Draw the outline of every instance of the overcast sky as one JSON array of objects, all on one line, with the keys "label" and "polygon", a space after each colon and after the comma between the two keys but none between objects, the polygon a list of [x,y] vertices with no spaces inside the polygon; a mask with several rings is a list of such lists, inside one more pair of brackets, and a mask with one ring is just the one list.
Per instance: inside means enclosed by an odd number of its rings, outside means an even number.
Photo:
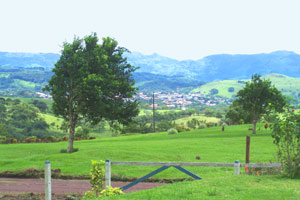
[{"label": "overcast sky", "polygon": [[155,52],[161,55],[177,59],[199,59],[208,55],[224,53],[237,54],[267,53],[278,50],[288,50],[300,53],[300,0],[105,0],[0,0],[0,51],[21,52],[60,52],[63,41],[72,42],[74,35],[82,37],[96,31],[99,37],[111,36],[118,41],[120,46],[126,47],[131,51],[137,51],[147,55]]}]

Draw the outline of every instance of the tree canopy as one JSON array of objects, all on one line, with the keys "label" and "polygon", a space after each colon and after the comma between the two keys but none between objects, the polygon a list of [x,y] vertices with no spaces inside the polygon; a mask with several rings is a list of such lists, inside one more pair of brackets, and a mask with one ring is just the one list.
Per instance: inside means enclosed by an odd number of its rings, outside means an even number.
[{"label": "tree canopy", "polygon": [[117,41],[108,37],[103,39],[102,44],[98,44],[98,36],[94,33],[82,39],[75,38],[72,43],[64,43],[61,57],[55,65],[53,70],[54,74],[49,81],[49,84],[44,88],[52,95],[54,103],[52,107],[55,114],[64,118],[69,124],[69,137],[68,152],[72,152],[76,124],[80,118],[85,118],[95,125],[103,119],[112,120],[124,124],[128,123],[132,118],[138,114],[137,103],[131,99],[135,93],[134,80],[131,73],[137,69],[134,66],[130,65],[122,54],[127,51],[125,48],[119,47]]},{"label": "tree canopy", "polygon": [[239,105],[244,109],[241,112],[245,111],[252,115],[253,125],[253,134],[257,133],[256,132],[256,123],[260,118],[263,114],[267,113],[267,106],[272,105],[275,110],[280,111],[286,103],[284,96],[281,93],[275,86],[271,84],[271,81],[263,79],[261,79],[261,76],[257,74],[254,74],[250,82],[246,82],[245,87],[237,93],[236,97],[237,105]]}]

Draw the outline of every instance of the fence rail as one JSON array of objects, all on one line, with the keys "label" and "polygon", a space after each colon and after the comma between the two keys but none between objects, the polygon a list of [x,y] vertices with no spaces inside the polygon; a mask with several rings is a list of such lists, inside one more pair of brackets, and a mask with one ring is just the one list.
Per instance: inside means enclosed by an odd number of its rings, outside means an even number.
[{"label": "fence rail", "polygon": [[210,163],[188,162],[147,162],[125,161],[114,161],[106,160],[106,168],[105,185],[107,186],[111,186],[111,166],[114,165],[140,166],[158,166],[162,167],[158,169],[135,181],[121,188],[123,190],[125,190],[146,179],[170,167],[174,167],[179,170],[183,172],[196,179],[202,179],[202,178],[183,168],[181,167],[184,166],[205,167],[234,167],[234,175],[239,175],[240,173],[240,168],[243,167],[248,167],[253,168],[251,167],[260,168],[280,168],[283,166],[280,164],[255,164],[241,163],[238,161],[233,162],[235,163]]},{"label": "fence rail", "polygon": [[240,166],[243,167],[247,167],[262,168],[279,168],[284,167],[280,164],[275,163],[267,164],[253,164],[241,163]]},{"label": "fence rail", "polygon": [[[152,166],[192,166],[211,167],[235,167],[235,164],[233,163],[210,163],[182,162],[145,162],[125,161],[113,161],[112,160],[111,165],[126,165],[130,166],[133,165]],[[283,165],[274,163],[270,164],[254,164],[240,163],[240,167],[248,167],[267,168],[278,168],[283,167],[281,166]]]}]

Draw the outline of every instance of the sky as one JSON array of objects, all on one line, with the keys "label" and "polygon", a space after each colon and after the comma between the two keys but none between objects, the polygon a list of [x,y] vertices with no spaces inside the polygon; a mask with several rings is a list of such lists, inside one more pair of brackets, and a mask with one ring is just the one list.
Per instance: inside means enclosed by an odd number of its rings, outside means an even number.
[{"label": "sky", "polygon": [[63,42],[72,42],[74,36],[83,37],[95,31],[100,38],[109,36],[117,40],[120,46],[145,54],[157,54],[180,60],[193,59],[200,59],[206,56],[216,54],[243,54],[266,53],[281,50],[286,50],[300,53],[300,28],[299,24],[300,16],[300,0],[295,0],[0,0],[0,51],[17,52],[26,52],[59,53],[62,49]]}]

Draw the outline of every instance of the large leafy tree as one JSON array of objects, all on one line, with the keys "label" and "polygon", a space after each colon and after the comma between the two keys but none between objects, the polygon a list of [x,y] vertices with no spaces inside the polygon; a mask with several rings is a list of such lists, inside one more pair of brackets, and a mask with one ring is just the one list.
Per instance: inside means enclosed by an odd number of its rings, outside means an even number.
[{"label": "large leafy tree", "polygon": [[64,42],[61,56],[53,70],[54,74],[45,88],[52,96],[54,102],[52,107],[55,114],[64,118],[69,123],[69,139],[67,152],[72,152],[75,130],[78,120],[85,118],[95,125],[103,119],[115,121],[124,124],[128,123],[132,117],[138,115],[137,102],[131,99],[136,91],[133,78],[132,73],[136,68],[128,63],[122,54],[127,51],[125,48],[118,47],[117,41],[108,37],[103,39],[102,43],[98,45],[98,38],[95,33],[82,39],[77,38],[71,43]]},{"label": "large leafy tree", "polygon": [[244,111],[244,109],[242,105],[240,105],[238,101],[233,101],[233,102],[229,107],[229,109],[226,114],[226,118],[228,118],[234,123],[238,123],[236,124],[243,123],[252,123],[253,121],[252,117],[253,119],[252,113],[250,113],[246,111]]},{"label": "large leafy tree", "polygon": [[272,105],[275,110],[280,111],[286,103],[285,99],[281,93],[275,86],[271,84],[271,81],[263,79],[261,79],[261,75],[256,74],[252,76],[251,81],[246,83],[244,88],[237,93],[236,100],[238,104],[242,106],[243,110],[251,114],[253,121],[253,134],[257,133],[256,132],[256,127],[257,119],[258,121],[263,114],[267,113],[267,105]]}]

